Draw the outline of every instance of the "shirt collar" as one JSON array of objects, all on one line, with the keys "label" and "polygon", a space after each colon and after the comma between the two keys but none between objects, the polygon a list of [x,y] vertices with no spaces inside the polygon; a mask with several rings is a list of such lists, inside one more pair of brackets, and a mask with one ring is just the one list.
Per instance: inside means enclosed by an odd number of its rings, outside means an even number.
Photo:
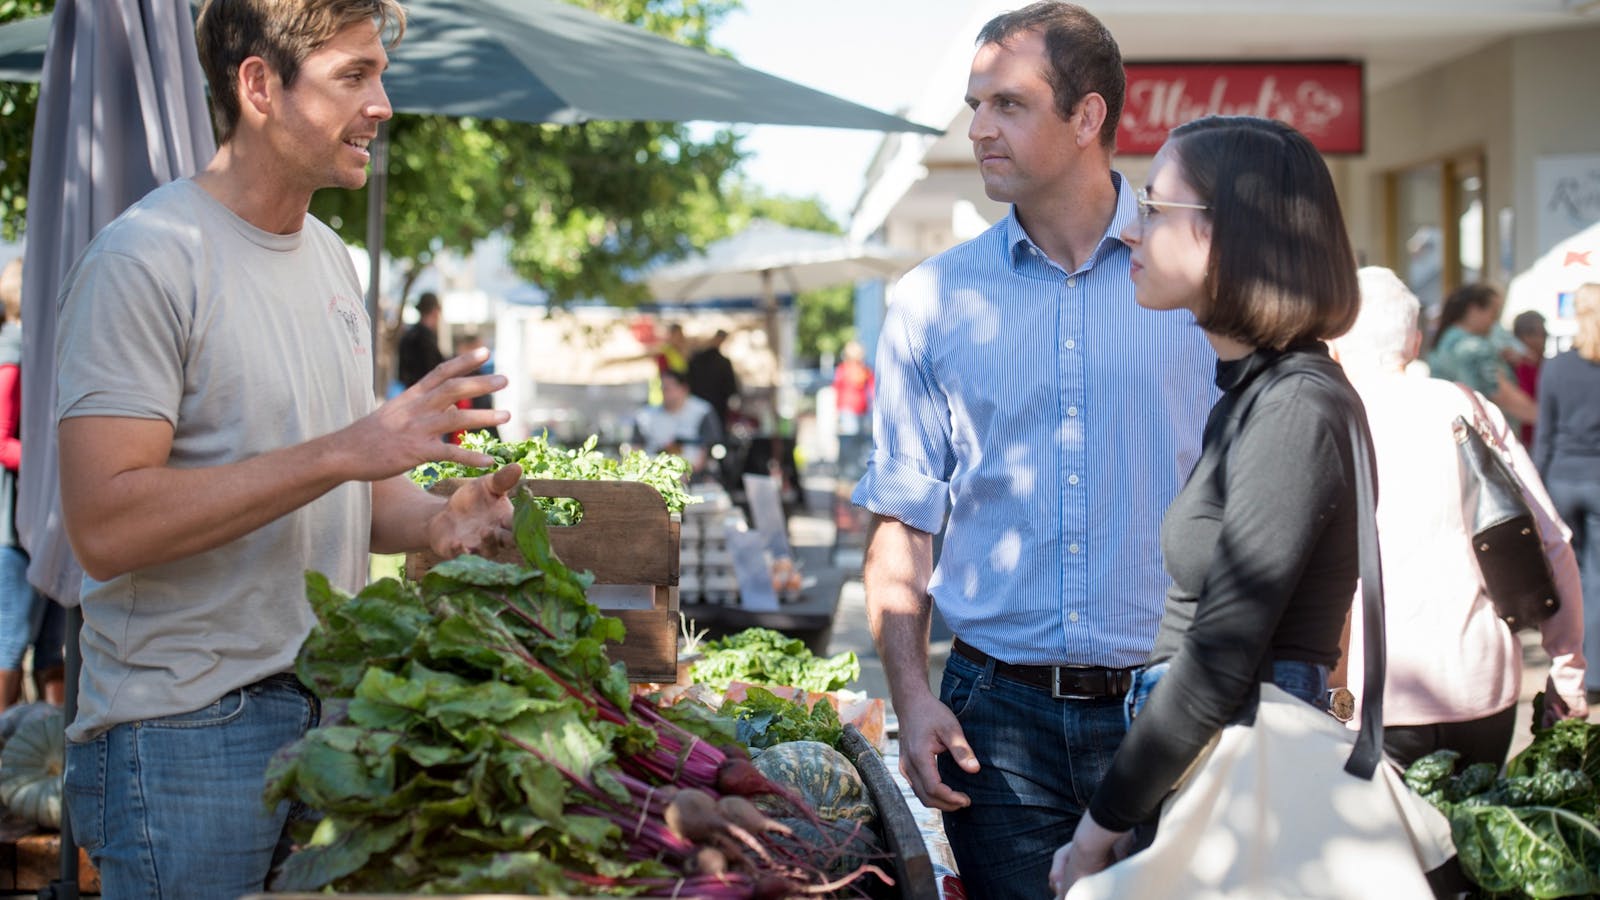
[{"label": "shirt collar", "polygon": [[[1095,251],[1082,267],[1083,272],[1092,269],[1108,254],[1125,246],[1120,237],[1123,231],[1137,216],[1137,203],[1133,190],[1124,176],[1116,170],[1110,170],[1110,176],[1117,191],[1117,203],[1113,217]],[[1016,206],[1012,204],[1004,221],[1005,244],[1012,269],[1019,269],[1031,255],[1042,261],[1050,259],[1036,245],[1026,232],[1017,217]]]},{"label": "shirt collar", "polygon": [[1329,358],[1329,351],[1326,343],[1314,339],[1296,342],[1284,350],[1261,348],[1244,357],[1233,360],[1218,360],[1216,368],[1216,385],[1224,392],[1235,390],[1247,384],[1278,360],[1292,352],[1310,353],[1325,358]]}]

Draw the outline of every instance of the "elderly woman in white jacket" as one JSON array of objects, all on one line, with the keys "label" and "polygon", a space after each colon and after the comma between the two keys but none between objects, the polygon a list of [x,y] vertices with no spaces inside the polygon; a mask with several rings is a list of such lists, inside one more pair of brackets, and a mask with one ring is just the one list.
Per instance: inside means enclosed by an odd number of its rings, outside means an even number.
[{"label": "elderly woman in white jacket", "polygon": [[[1389,269],[1370,267],[1361,270],[1362,308],[1356,325],[1335,343],[1335,353],[1367,407],[1379,475],[1378,525],[1387,604],[1388,672],[1384,699],[1386,751],[1403,765],[1440,748],[1460,751],[1465,762],[1503,763],[1513,735],[1523,667],[1519,641],[1497,615],[1484,586],[1470,543],[1470,523],[1462,505],[1458,453],[1451,426],[1455,417],[1482,418],[1499,439],[1538,519],[1561,601],[1560,611],[1542,624],[1542,644],[1552,661],[1547,686],[1546,720],[1585,715],[1582,592],[1567,529],[1557,515],[1528,455],[1494,404],[1452,382],[1405,374],[1420,345],[1417,298]],[[1362,667],[1360,641],[1351,641],[1350,686],[1359,699]],[[1361,634],[1360,603],[1356,603],[1350,633]]]}]

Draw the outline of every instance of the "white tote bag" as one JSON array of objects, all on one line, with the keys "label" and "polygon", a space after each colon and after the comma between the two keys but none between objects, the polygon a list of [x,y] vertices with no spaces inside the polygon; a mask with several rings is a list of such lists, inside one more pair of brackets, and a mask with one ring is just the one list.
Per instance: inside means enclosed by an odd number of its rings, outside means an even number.
[{"label": "white tote bag", "polygon": [[1356,900],[1434,897],[1424,875],[1455,855],[1448,820],[1405,785],[1397,769],[1382,757],[1382,692],[1385,664],[1384,620],[1370,443],[1363,410],[1353,405],[1347,416],[1354,459],[1360,571],[1362,578],[1365,700],[1360,734],[1354,735],[1332,717],[1268,682],[1261,683],[1253,721],[1226,725],[1163,804],[1156,837],[1149,847],[1071,887],[1066,900],[1142,900],[1148,898],[1271,900],[1278,898],[1334,898]]},{"label": "white tote bag", "polygon": [[1447,819],[1406,787],[1394,766],[1382,762],[1369,780],[1344,771],[1355,737],[1336,719],[1270,684],[1263,684],[1254,725],[1228,725],[1198,763],[1186,783],[1165,802],[1153,845],[1098,874],[1077,882],[1067,900],[1136,900],[1140,898],[1347,898],[1351,900],[1434,897],[1422,873],[1443,864],[1454,852]]}]

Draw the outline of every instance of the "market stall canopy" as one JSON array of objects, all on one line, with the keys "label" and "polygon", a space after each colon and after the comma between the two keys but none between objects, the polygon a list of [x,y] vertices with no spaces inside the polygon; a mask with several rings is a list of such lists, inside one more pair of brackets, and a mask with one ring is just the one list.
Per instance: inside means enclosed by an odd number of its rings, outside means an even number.
[{"label": "market stall canopy", "polygon": [[[395,111],[566,124],[600,120],[699,121],[795,125],[935,134],[943,132],[797,84],[558,0],[407,0],[407,34],[392,54],[383,82]],[[48,15],[0,26],[0,79],[37,81],[48,34]]]},{"label": "market stall canopy", "polygon": [[704,252],[654,270],[645,279],[652,295],[660,301],[695,301],[734,297],[763,297],[773,304],[779,294],[793,294],[857,281],[897,277],[922,259],[881,244],[854,241],[844,236],[784,226],[767,220],[756,220],[738,234],[709,244]]},{"label": "market stall canopy", "polygon": [[43,65],[44,53],[48,39],[50,16],[42,16],[14,23],[0,28],[0,81],[35,82],[39,80]]},{"label": "market stall canopy", "polygon": [[708,121],[803,125],[936,134],[940,132],[747,67],[558,0],[410,0],[406,38],[392,56],[384,81],[397,111],[572,124],[593,120]]}]

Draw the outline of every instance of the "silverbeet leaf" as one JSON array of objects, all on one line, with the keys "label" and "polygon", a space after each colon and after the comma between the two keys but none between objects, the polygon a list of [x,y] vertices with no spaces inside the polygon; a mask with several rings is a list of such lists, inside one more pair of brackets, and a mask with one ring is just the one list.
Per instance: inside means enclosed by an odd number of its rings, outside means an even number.
[{"label": "silverbeet leaf", "polygon": [[1450,812],[1452,832],[1463,871],[1484,890],[1494,893],[1520,892],[1533,899],[1600,895],[1600,827],[1578,815],[1558,808],[1485,806],[1481,807],[1457,807]]}]

